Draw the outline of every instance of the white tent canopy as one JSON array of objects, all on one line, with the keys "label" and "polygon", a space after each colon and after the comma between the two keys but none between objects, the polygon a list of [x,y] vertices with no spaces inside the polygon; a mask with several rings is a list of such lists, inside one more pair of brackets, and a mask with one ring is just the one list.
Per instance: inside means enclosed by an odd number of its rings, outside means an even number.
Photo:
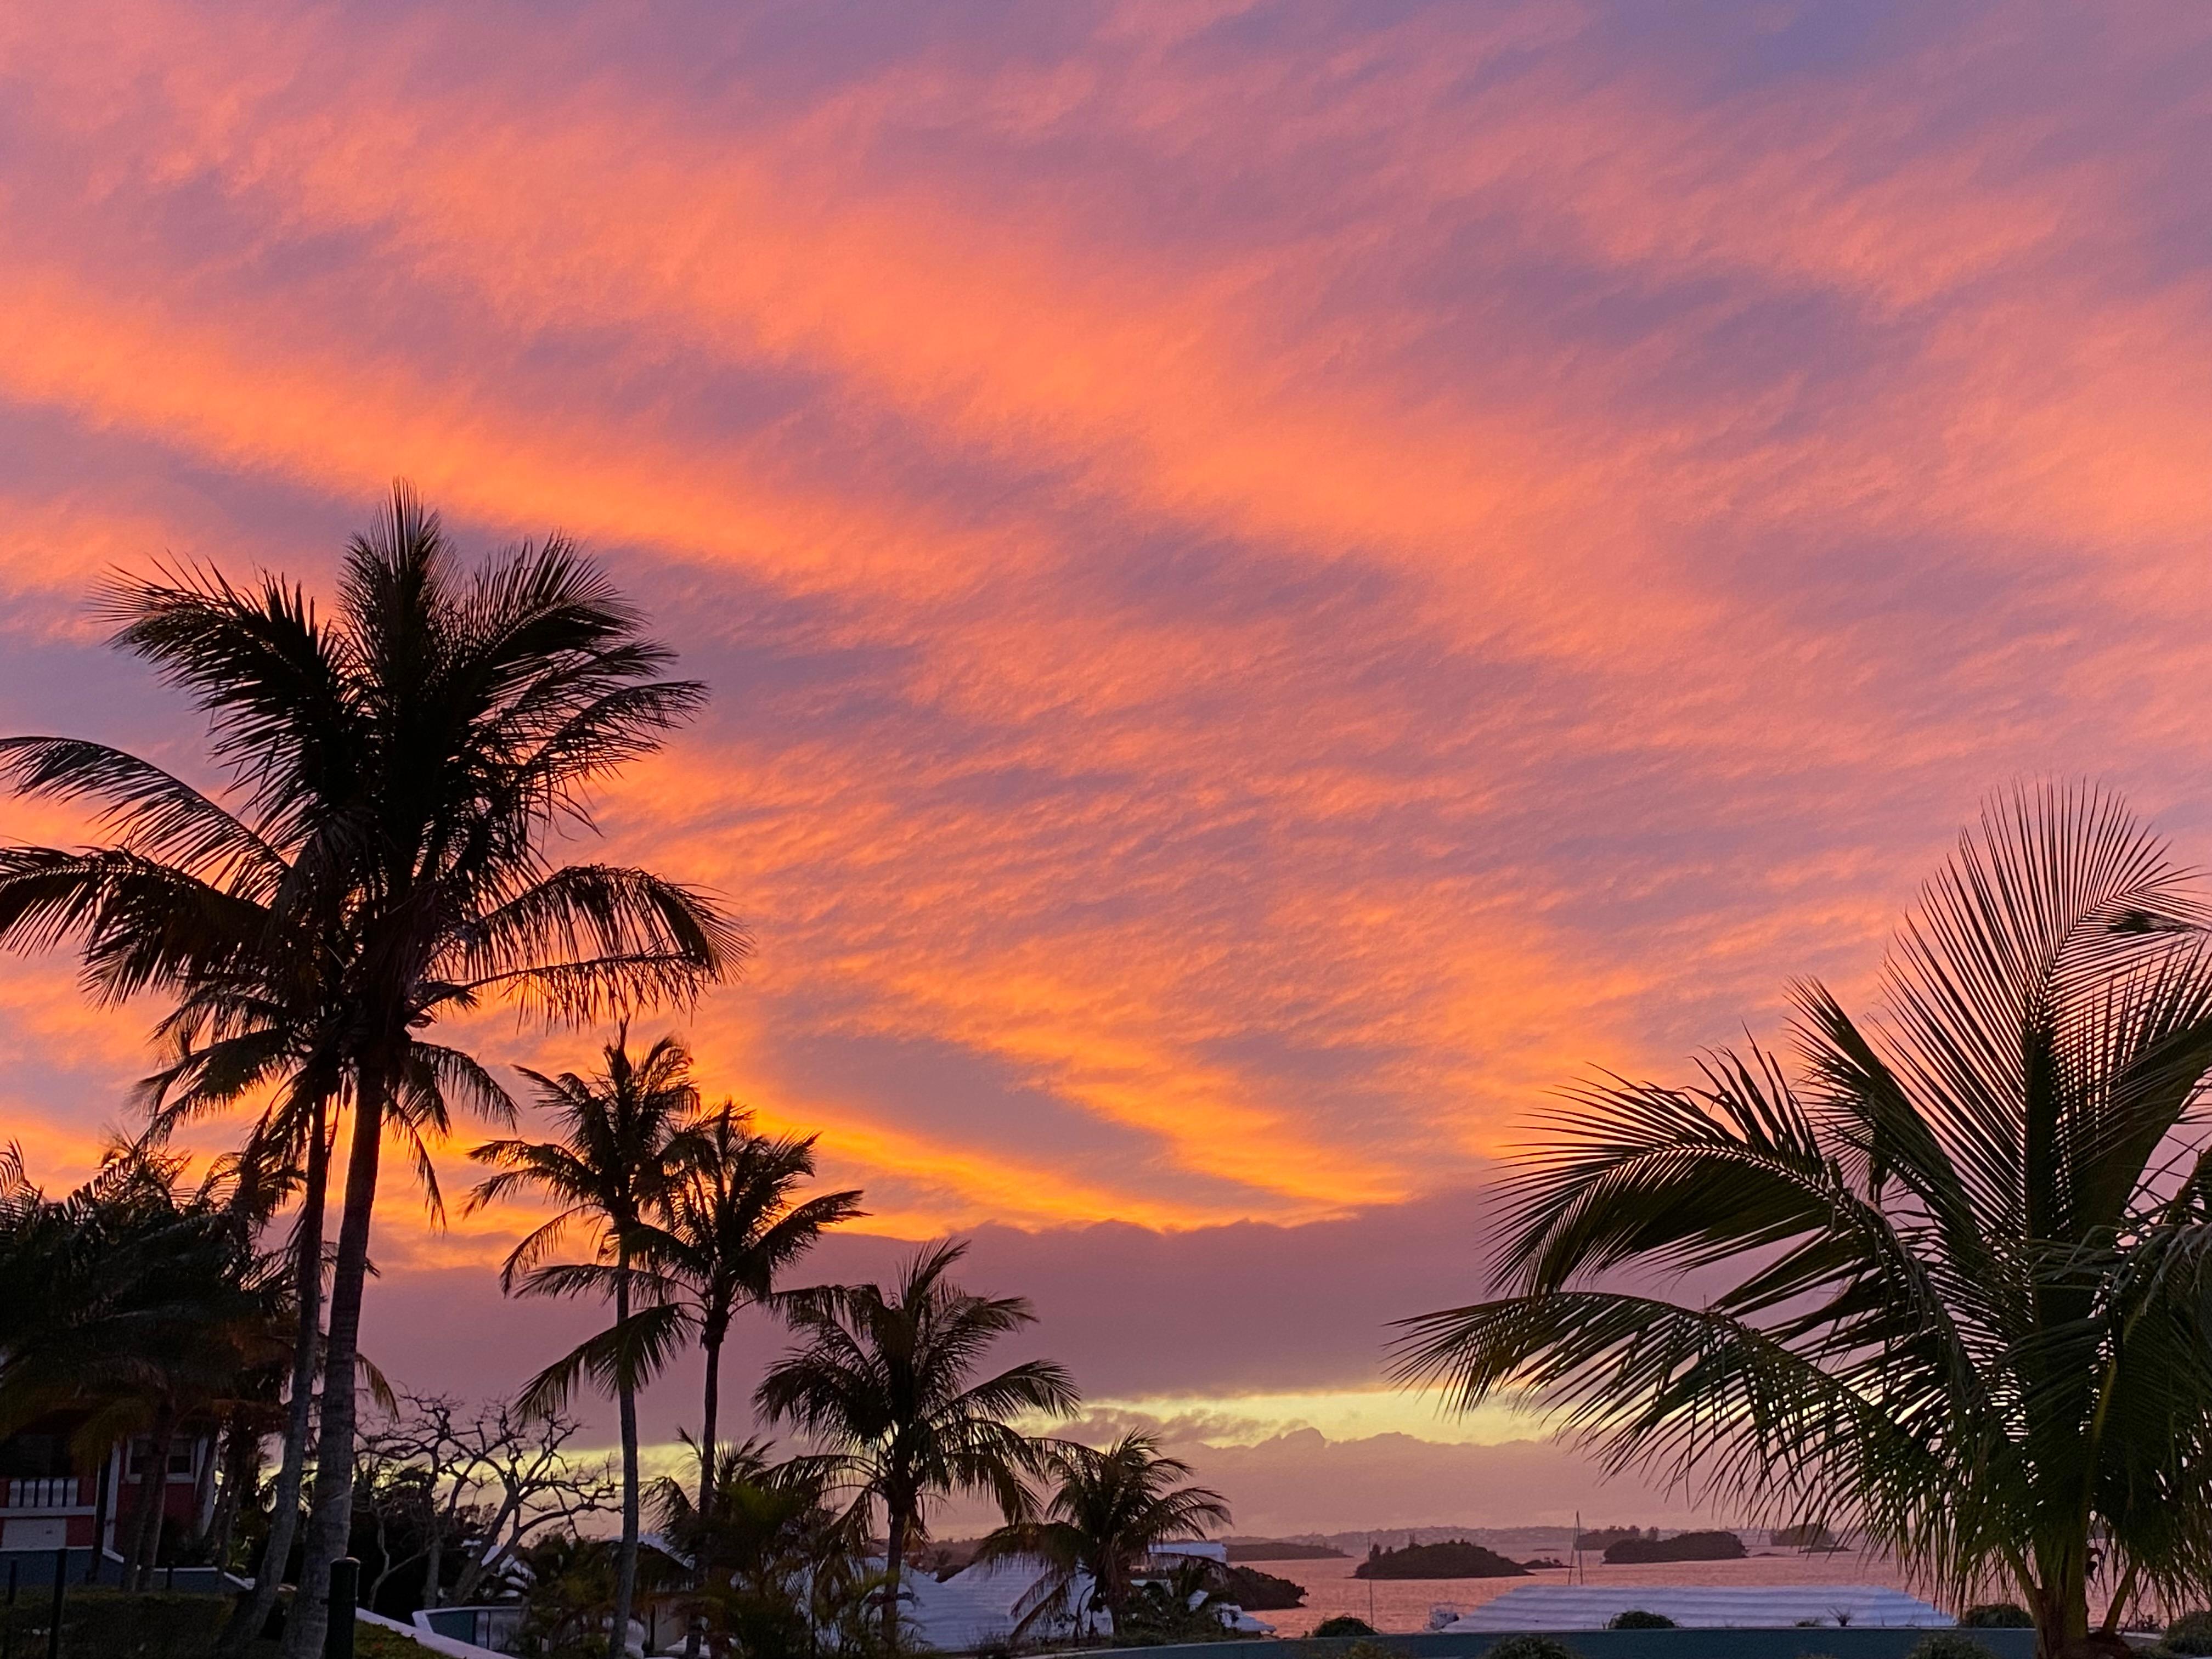
[{"label": "white tent canopy", "polygon": [[1789,1628],[1813,1621],[1825,1626],[1936,1627],[1954,1626],[1953,1617],[1897,1589],[1867,1584],[1818,1584],[1724,1587],[1609,1584],[1526,1586],[1509,1591],[1444,1626],[1453,1632],[1583,1631],[1604,1628],[1614,1616],[1632,1609],[1662,1614],[1685,1628]]}]

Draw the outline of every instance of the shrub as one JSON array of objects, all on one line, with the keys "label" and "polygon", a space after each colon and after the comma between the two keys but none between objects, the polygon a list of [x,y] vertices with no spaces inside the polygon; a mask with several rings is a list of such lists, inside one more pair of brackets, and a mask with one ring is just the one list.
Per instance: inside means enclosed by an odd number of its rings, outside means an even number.
[{"label": "shrub", "polygon": [[1955,1630],[1937,1630],[1924,1637],[1910,1650],[1906,1659],[1996,1659],[1992,1650],[1986,1645]]},{"label": "shrub", "polygon": [[1373,1627],[1364,1620],[1349,1615],[1338,1615],[1322,1620],[1310,1633],[1316,1638],[1371,1637],[1377,1633]]},{"label": "shrub", "polygon": [[[100,1659],[199,1659],[210,1652],[233,1605],[228,1596],[71,1587],[67,1595],[62,1624],[62,1651],[69,1656],[98,1656]],[[14,1609],[17,1651],[44,1652],[49,1591],[34,1591]],[[26,1642],[35,1625],[35,1641]]]},{"label": "shrub", "polygon": [[1362,1638],[1356,1640],[1346,1650],[1340,1659],[1396,1659],[1391,1649],[1382,1643],[1372,1638]]},{"label": "shrub", "polygon": [[1959,1624],[1962,1628],[2000,1629],[2033,1628],[2033,1615],[2025,1608],[2009,1601],[1974,1605],[1969,1607],[1960,1616]]},{"label": "shrub", "polygon": [[1678,1627],[1676,1621],[1663,1614],[1640,1609],[1632,1608],[1623,1611],[1608,1621],[1607,1628],[1613,1630],[1671,1629]]},{"label": "shrub", "polygon": [[2187,1656],[2212,1656],[2212,1611],[2198,1611],[2185,1614],[2172,1620],[2164,1631],[2161,1645],[2169,1652]]},{"label": "shrub", "polygon": [[1506,1637],[1486,1650],[1480,1659],[1577,1659],[1575,1650],[1565,1643],[1553,1637],[1534,1633],[1521,1633]]}]

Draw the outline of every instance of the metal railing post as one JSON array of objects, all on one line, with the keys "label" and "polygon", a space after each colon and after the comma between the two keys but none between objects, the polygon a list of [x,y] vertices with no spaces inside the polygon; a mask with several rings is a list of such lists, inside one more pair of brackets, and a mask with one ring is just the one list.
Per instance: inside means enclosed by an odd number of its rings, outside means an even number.
[{"label": "metal railing post", "polygon": [[53,1592],[48,1638],[48,1659],[59,1659],[67,1583],[67,1549],[65,1545],[56,1551],[54,1567]]},{"label": "metal railing post", "polygon": [[324,1659],[354,1659],[356,1617],[360,1565],[357,1559],[348,1556],[332,1563],[330,1574]]}]

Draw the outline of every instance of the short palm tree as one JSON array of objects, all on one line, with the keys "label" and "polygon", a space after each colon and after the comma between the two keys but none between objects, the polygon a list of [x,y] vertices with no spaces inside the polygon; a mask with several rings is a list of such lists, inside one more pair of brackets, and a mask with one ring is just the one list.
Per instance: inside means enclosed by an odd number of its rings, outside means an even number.
[{"label": "short palm tree", "polygon": [[349,1536],[358,1334],[381,1151],[389,1129],[427,1115],[430,1094],[479,1088],[484,1073],[457,1051],[429,1048],[422,1032],[441,1018],[503,996],[534,1014],[575,1024],[692,995],[735,965],[745,943],[707,897],[646,872],[602,864],[549,868],[540,850],[555,819],[586,822],[586,791],[656,744],[702,700],[699,684],[659,678],[669,659],[605,577],[558,537],[465,569],[434,515],[400,485],[382,522],[346,550],[336,605],[321,612],[300,587],[270,574],[242,586],[199,568],[118,585],[107,597],[121,643],[204,710],[231,787],[220,801],[145,763],[100,744],[40,738],[0,743],[0,774],[19,788],[91,799],[106,811],[112,844],[88,853],[30,848],[0,850],[0,944],[81,944],[93,994],[114,1000],[138,990],[266,999],[287,939],[313,963],[306,982],[331,1024],[310,1034],[352,1103],[343,1207],[330,1279],[316,1476],[301,1583],[285,1631],[287,1659],[319,1653],[326,1626],[329,1570]]},{"label": "short palm tree", "polygon": [[[857,1189],[799,1198],[798,1187],[814,1174],[814,1137],[771,1137],[754,1132],[750,1115],[726,1103],[689,1133],[684,1172],[635,1231],[635,1254],[646,1269],[653,1305],[640,1319],[696,1336],[705,1358],[697,1515],[710,1518],[714,1503],[722,1354],[732,1319],[744,1307],[768,1303],[781,1274],[815,1245],[824,1229],[862,1215]],[[694,1574],[702,1586],[713,1582],[720,1531],[702,1525],[693,1559]]]},{"label": "short palm tree", "polygon": [[[1050,1490],[1040,1517],[1005,1526],[986,1538],[982,1555],[988,1559],[1025,1557],[1042,1560],[1048,1570],[1020,1610],[1022,1629],[1048,1612],[1082,1615],[1087,1636],[1090,1613],[1103,1608],[1121,1631],[1138,1573],[1163,1544],[1202,1538],[1210,1528],[1228,1523],[1231,1510],[1220,1492],[1189,1484],[1194,1471],[1187,1462],[1162,1454],[1156,1436],[1133,1432],[1103,1449],[1070,1443],[1053,1444],[1043,1453],[1042,1468]],[[1081,1609],[1070,1605],[1079,1577],[1088,1577],[1091,1589]]]},{"label": "short palm tree", "polygon": [[988,1298],[963,1291],[945,1277],[967,1251],[964,1243],[947,1242],[923,1249],[906,1262],[893,1285],[827,1286],[789,1292],[780,1304],[799,1340],[767,1375],[755,1401],[765,1419],[787,1422],[840,1460],[863,1513],[882,1510],[886,1549],[881,1631],[886,1650],[896,1650],[900,1582],[907,1550],[927,1538],[929,1505],[942,1495],[961,1492],[992,1497],[1010,1521],[1027,1518],[1032,1506],[1024,1480],[1042,1465],[1042,1447],[1011,1422],[1025,1414],[1066,1415],[1080,1403],[1073,1379],[1057,1363],[1033,1359],[978,1381],[974,1373],[990,1345],[1034,1321],[1024,1298]]},{"label": "short palm tree", "polygon": [[769,1136],[754,1131],[750,1115],[726,1103],[688,1133],[683,1172],[635,1233],[638,1259],[653,1284],[655,1307],[641,1317],[678,1324],[698,1340],[705,1361],[700,1453],[699,1510],[711,1513],[720,1399],[720,1361],[732,1320],[744,1308],[770,1303],[782,1275],[812,1248],[826,1229],[863,1216],[860,1191],[849,1189],[802,1198],[799,1188],[814,1175],[816,1136]]},{"label": "short palm tree", "polygon": [[[1818,984],[1797,988],[1797,1067],[1757,1051],[1718,1054],[1688,1088],[1609,1079],[1579,1091],[1508,1190],[1499,1298],[1409,1321],[1401,1358],[1406,1381],[1443,1384],[1462,1408],[1503,1392],[1532,1391],[1617,1467],[1639,1465],[1788,1520],[1810,1514],[1850,1518],[1945,1592],[1963,1599],[1990,1577],[2009,1579],[2033,1612],[2045,1657],[2125,1651],[2118,1626],[2138,1594],[2184,1595],[2212,1571],[2212,1168],[2198,1108],[2212,1052],[2212,974],[2197,889],[2116,800],[2092,791],[2047,788],[1993,803],[1900,933],[1885,969],[1883,1014],[1856,1020]],[[1701,1301],[1656,1293],[1653,1278],[1691,1273],[1719,1287]],[[2110,1610],[2091,1623],[2093,1577]]]},{"label": "short palm tree", "polygon": [[718,1449],[709,1489],[715,1499],[713,1510],[702,1510],[680,1480],[666,1476],[653,1483],[650,1496],[659,1531],[678,1553],[714,1569],[699,1571],[694,1597],[713,1652],[801,1656],[840,1649],[839,1632],[868,1583],[863,1563],[866,1540],[850,1509],[841,1513],[834,1504],[836,1459],[815,1456],[775,1459],[769,1442],[751,1439]]},{"label": "short palm tree", "polygon": [[[474,1147],[471,1158],[498,1169],[470,1195],[470,1209],[522,1191],[551,1200],[556,1212],[519,1243],[501,1267],[502,1288],[525,1295],[605,1295],[613,1302],[614,1324],[544,1370],[525,1389],[523,1409],[547,1414],[560,1410],[580,1379],[589,1375],[617,1400],[622,1463],[622,1524],[609,1653],[620,1659],[635,1598],[639,1546],[641,1481],[635,1394],[677,1349],[678,1328],[633,1319],[634,1257],[641,1223],[681,1177],[686,1154],[685,1132],[698,1107],[688,1053],[672,1037],[662,1037],[639,1060],[629,1054],[624,1031],[605,1048],[603,1070],[590,1079],[569,1072],[553,1078],[525,1069],[539,1107],[552,1115],[562,1138],[554,1141],[497,1140]],[[572,1229],[587,1233],[598,1260],[583,1263],[547,1263]]]}]

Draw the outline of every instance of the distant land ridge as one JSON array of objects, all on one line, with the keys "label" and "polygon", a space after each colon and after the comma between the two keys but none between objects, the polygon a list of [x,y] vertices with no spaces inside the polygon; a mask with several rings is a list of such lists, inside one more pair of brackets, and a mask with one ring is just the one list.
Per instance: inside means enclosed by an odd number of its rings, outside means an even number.
[{"label": "distant land ridge", "polygon": [[1252,1539],[1225,1540],[1228,1558],[1231,1562],[1344,1559],[1348,1553],[1330,1544],[1287,1540]]}]

